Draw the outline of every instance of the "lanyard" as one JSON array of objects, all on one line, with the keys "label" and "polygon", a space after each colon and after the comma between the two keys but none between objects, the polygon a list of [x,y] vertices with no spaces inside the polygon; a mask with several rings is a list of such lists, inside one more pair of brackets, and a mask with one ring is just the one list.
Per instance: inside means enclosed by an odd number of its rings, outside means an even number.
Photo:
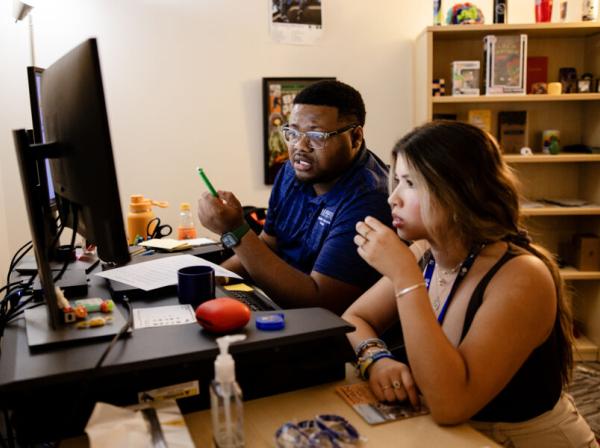
[{"label": "lanyard", "polygon": [[[457,276],[437,318],[438,322],[442,324],[446,314],[449,305],[460,283],[474,263],[476,257],[484,246],[485,245],[481,245],[471,251],[469,254],[461,264]],[[432,254],[431,255],[424,272],[424,278],[428,291],[429,289],[436,262]]]}]

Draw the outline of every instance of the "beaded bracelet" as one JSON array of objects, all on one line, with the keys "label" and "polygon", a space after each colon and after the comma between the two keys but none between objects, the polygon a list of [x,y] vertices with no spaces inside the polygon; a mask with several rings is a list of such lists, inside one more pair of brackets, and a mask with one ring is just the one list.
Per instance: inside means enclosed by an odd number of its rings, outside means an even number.
[{"label": "beaded bracelet", "polygon": [[383,340],[376,338],[370,338],[360,342],[360,344],[356,347],[355,352],[357,357],[360,358],[366,350],[373,347],[377,347],[382,349],[387,350],[387,345]]},{"label": "beaded bracelet", "polygon": [[378,351],[366,357],[359,358],[357,365],[357,370],[358,376],[367,381],[369,377],[368,371],[372,364],[381,359],[386,358],[395,359],[388,349]]}]

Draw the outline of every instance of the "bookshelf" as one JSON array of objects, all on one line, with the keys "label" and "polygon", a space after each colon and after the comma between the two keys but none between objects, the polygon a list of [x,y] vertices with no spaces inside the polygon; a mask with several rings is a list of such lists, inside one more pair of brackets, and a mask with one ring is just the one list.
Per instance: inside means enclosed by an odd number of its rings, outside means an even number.
[{"label": "bookshelf", "polygon": [[[467,25],[427,27],[416,41],[415,104],[415,123],[419,124],[431,120],[434,114],[455,114],[458,120],[466,121],[470,109],[489,109],[492,114],[491,130],[496,135],[498,112],[524,110],[528,112],[527,140],[534,153],[531,157],[508,153],[504,158],[515,171],[519,179],[524,197],[530,200],[545,198],[580,198],[592,204],[580,207],[565,207],[545,205],[540,207],[524,207],[525,224],[536,242],[541,243],[554,253],[558,253],[560,245],[569,242],[574,233],[594,233],[600,236],[600,154],[570,154],[547,155],[541,154],[541,134],[543,129],[559,129],[561,133],[561,146],[579,143],[600,148],[600,93],[579,93],[554,95],[432,96],[431,89],[433,79],[442,78],[446,79],[446,95],[451,94],[451,62],[457,60],[483,60],[483,37],[489,34],[528,34],[528,56],[548,56],[548,82],[558,81],[559,67],[575,67],[578,74],[591,71],[597,79],[600,75],[600,23],[596,22],[558,23]],[[581,271],[567,265],[560,271],[573,293],[573,307],[576,320],[584,335],[576,341],[576,357],[600,360],[600,271]],[[480,78],[485,78],[482,70]]]}]

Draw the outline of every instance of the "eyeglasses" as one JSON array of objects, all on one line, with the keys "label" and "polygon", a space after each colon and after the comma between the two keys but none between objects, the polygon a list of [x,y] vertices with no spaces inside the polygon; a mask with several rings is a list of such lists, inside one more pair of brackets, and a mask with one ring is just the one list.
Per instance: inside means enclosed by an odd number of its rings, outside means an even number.
[{"label": "eyeglasses", "polygon": [[304,137],[308,138],[309,147],[316,150],[323,149],[328,138],[354,129],[360,126],[358,123],[354,123],[333,131],[328,132],[318,131],[311,131],[303,132],[285,125],[281,128],[281,132],[284,139],[288,144],[296,144]]}]

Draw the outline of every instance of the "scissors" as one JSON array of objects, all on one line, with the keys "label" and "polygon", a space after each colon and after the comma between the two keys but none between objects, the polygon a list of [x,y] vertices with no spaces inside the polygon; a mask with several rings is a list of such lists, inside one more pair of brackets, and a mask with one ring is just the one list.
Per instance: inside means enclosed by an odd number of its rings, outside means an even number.
[{"label": "scissors", "polygon": [[147,225],[146,232],[148,236],[148,239],[159,239],[167,236],[172,233],[172,228],[169,224],[161,225],[161,218],[155,217],[149,221]]}]

